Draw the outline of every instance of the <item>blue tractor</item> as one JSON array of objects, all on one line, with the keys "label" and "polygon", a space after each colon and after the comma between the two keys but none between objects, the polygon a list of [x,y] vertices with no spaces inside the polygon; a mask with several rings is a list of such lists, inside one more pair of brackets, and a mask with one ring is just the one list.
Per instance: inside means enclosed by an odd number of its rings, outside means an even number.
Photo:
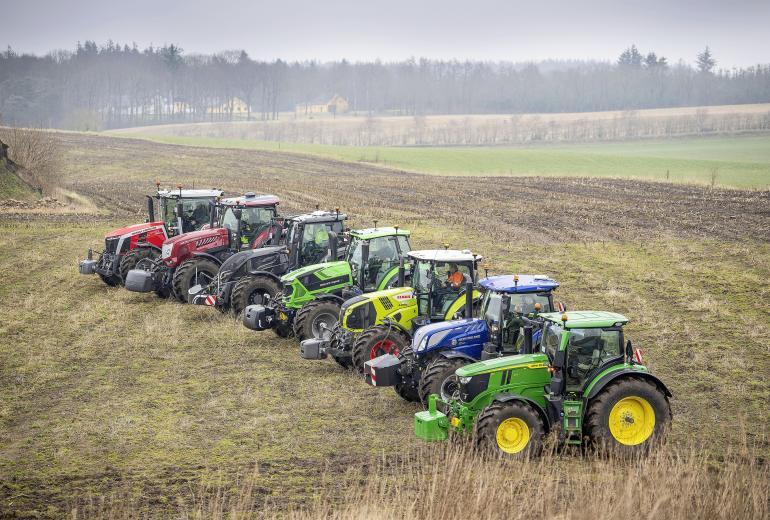
[{"label": "blue tractor", "polygon": [[425,325],[415,332],[411,345],[399,352],[398,356],[387,354],[368,361],[365,365],[366,381],[375,386],[394,386],[397,393],[404,399],[426,403],[430,394],[439,394],[443,400],[451,398],[456,386],[454,375],[456,370],[464,365],[487,359],[520,353],[524,346],[525,334],[530,334],[530,339],[537,345],[540,332],[532,329],[531,322],[526,317],[543,312],[564,311],[565,307],[553,299],[553,293],[560,284],[545,275],[502,275],[485,278],[478,283],[484,292],[479,318],[461,319]]}]

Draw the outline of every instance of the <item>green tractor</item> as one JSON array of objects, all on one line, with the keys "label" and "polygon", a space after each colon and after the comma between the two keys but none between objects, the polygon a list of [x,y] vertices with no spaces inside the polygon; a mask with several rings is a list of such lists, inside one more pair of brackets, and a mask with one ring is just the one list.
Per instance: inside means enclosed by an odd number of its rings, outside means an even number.
[{"label": "green tractor", "polygon": [[331,336],[332,330],[338,319],[340,308],[345,300],[361,293],[389,288],[399,284],[400,258],[411,250],[409,239],[410,232],[396,227],[376,228],[376,221],[374,228],[350,231],[350,238],[344,260],[311,265],[290,272],[281,277],[282,293],[263,304],[246,306],[242,322],[246,327],[258,331],[271,329],[282,338],[294,335],[301,341],[308,338],[327,338]]},{"label": "green tractor", "polygon": [[624,340],[623,327],[629,320],[622,315],[610,312],[578,311],[563,313],[545,313],[530,322],[542,328],[540,348],[533,351],[532,324],[525,326],[523,354],[486,360],[461,367],[456,372],[457,390],[452,398],[444,401],[434,394],[430,396],[427,410],[415,414],[415,434],[425,441],[446,440],[449,433],[472,434],[480,447],[508,456],[519,457],[538,454],[546,434],[555,430],[562,444],[615,450],[621,454],[645,451],[661,441],[672,417],[669,400],[671,394],[667,387],[643,365],[640,351]]},{"label": "green tractor", "polygon": [[[408,263],[411,267],[411,287],[404,287],[402,282],[399,287],[369,293],[347,300],[341,307],[338,320],[329,337],[308,339],[301,343],[300,354],[304,359],[324,359],[329,355],[344,368],[354,367],[358,372],[363,373],[365,363],[381,355],[389,354],[397,356],[410,345],[413,331],[426,324],[451,320],[473,312],[473,306],[466,303],[480,300],[482,294],[474,288],[477,282],[477,267],[482,257],[467,250],[462,251],[445,249],[412,251],[407,254]],[[471,291],[470,299],[466,293],[467,289]],[[400,277],[405,278],[403,268]]]}]

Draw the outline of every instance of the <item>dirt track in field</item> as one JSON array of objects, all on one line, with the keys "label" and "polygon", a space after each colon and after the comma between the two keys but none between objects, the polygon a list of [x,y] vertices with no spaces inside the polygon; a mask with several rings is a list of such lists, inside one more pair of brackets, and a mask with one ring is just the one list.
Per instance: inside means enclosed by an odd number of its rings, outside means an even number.
[{"label": "dirt track in field", "polygon": [[185,186],[220,187],[233,193],[251,190],[280,195],[284,212],[339,206],[353,217],[355,224],[368,225],[373,217],[384,223],[407,223],[426,220],[460,228],[467,227],[484,236],[496,236],[503,240],[548,243],[570,241],[635,240],[664,237],[770,240],[770,191],[739,191],[669,183],[611,179],[515,177],[474,178],[426,176],[298,154],[176,146],[129,139],[62,133],[62,143],[67,151],[67,185],[71,188],[92,198],[97,204],[118,214],[143,213],[143,194],[150,192],[157,177],[167,186],[182,182]]}]

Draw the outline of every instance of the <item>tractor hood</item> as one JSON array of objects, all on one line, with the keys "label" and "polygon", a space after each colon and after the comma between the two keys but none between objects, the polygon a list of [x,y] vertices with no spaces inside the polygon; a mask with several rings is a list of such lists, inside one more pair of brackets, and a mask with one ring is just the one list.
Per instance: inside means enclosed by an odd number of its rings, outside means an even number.
[{"label": "tractor hood", "polygon": [[465,346],[482,344],[488,341],[489,332],[486,322],[482,319],[476,318],[472,319],[464,319],[435,323],[423,326],[416,331],[412,344],[415,354],[419,356],[438,349],[459,349]]},{"label": "tractor hood", "polygon": [[177,246],[214,237],[219,237],[220,235],[227,236],[230,231],[226,228],[217,228],[203,229],[183,234],[170,238],[164,242],[164,245],[169,244],[173,246]]},{"label": "tractor hood", "polygon": [[548,368],[549,360],[546,354],[542,353],[534,353],[530,354],[521,354],[503,357],[482,361],[461,367],[456,371],[457,377],[470,377],[486,373],[517,368]]},{"label": "tractor hood", "polygon": [[290,283],[299,277],[308,274],[327,268],[344,265],[348,265],[346,261],[337,261],[333,262],[327,262],[316,264],[314,264],[297,269],[288,273],[281,277],[281,281],[284,283]]},{"label": "tractor hood", "polygon": [[222,247],[226,247],[229,243],[229,230],[226,228],[213,228],[209,229],[196,231],[173,237],[167,240],[163,243],[161,257],[165,264],[169,266],[174,266],[183,261],[196,251],[204,251]]},{"label": "tractor hood", "polygon": [[273,262],[269,261],[275,259],[276,263],[279,259],[279,254],[286,251],[285,246],[270,246],[257,249],[253,249],[239,252],[226,259],[222,264],[219,272],[220,282],[227,282],[233,274],[239,272],[246,262],[251,262],[262,266],[264,263],[264,269],[270,271]]},{"label": "tractor hood", "polygon": [[104,238],[114,238],[129,235],[137,234],[159,228],[162,228],[164,224],[162,220],[153,222],[130,225],[112,231],[106,234]]}]

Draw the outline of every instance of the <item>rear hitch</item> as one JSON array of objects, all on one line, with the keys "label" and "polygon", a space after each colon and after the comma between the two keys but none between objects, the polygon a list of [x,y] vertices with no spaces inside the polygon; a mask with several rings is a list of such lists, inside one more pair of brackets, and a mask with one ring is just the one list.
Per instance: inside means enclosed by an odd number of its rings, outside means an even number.
[{"label": "rear hitch", "polygon": [[414,422],[415,435],[419,438],[428,441],[437,441],[446,440],[448,436],[449,421],[447,415],[437,410],[437,395],[431,394],[428,399],[428,409],[421,412],[415,413]]},{"label": "rear hitch", "polygon": [[187,299],[188,303],[196,305],[202,305],[213,306],[217,304],[217,296],[213,294],[209,294],[200,284],[196,284],[195,286],[191,287],[188,291]]},{"label": "rear hitch", "polygon": [[401,371],[401,360],[396,356],[389,354],[385,354],[372,360],[366,362],[364,368],[367,383],[377,387],[386,386],[394,386],[403,382]]},{"label": "rear hitch", "polygon": [[327,358],[327,349],[330,345],[328,340],[312,338],[304,340],[300,343],[300,356],[304,359],[318,360]]}]

